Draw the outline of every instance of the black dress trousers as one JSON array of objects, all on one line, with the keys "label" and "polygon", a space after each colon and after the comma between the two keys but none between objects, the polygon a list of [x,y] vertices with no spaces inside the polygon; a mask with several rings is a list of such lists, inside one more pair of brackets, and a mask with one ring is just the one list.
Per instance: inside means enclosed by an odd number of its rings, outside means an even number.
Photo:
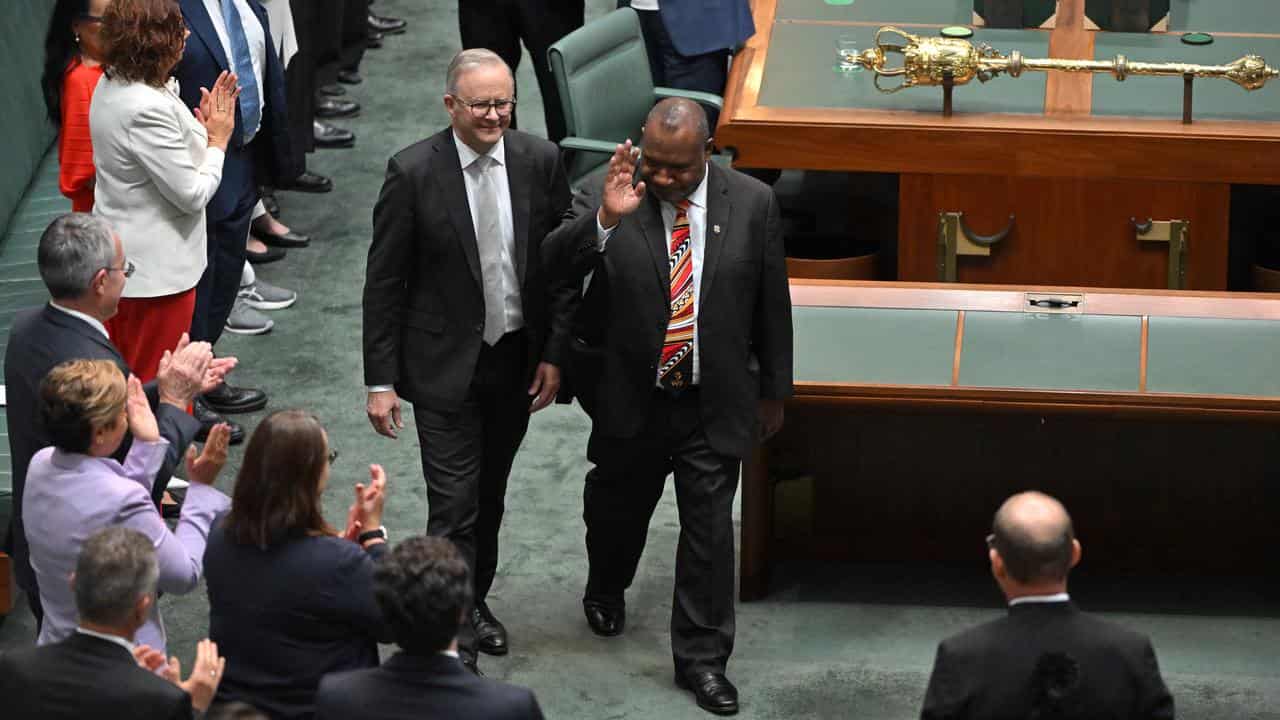
[{"label": "black dress trousers", "polygon": [[677,548],[671,624],[672,650],[676,673],[724,672],[733,649],[735,632],[733,503],[738,483],[740,459],[719,454],[710,446],[702,427],[699,391],[695,388],[676,397],[655,388],[648,415],[637,437],[611,439],[593,431],[589,446],[589,457],[597,466],[588,473],[584,494],[584,514],[589,570],[585,599],[613,608],[624,607],[624,593],[633,580],[646,543],[649,522],[664,489],[666,476],[673,472],[681,531]]},{"label": "black dress trousers", "polygon": [[[535,74],[543,101],[548,139],[557,143],[566,136],[565,122],[558,91],[551,71],[547,54],[549,47],[568,33],[582,26],[584,22],[584,0],[459,0],[459,22],[463,49],[486,48],[498,54],[515,72],[520,61],[522,40],[535,66]],[[512,127],[516,127],[516,119],[513,113]]]},{"label": "black dress trousers", "polygon": [[315,116],[316,64],[322,17],[316,1],[291,2],[298,48],[286,69],[286,98],[290,123],[289,133],[292,145],[302,154],[314,151],[313,121]]}]

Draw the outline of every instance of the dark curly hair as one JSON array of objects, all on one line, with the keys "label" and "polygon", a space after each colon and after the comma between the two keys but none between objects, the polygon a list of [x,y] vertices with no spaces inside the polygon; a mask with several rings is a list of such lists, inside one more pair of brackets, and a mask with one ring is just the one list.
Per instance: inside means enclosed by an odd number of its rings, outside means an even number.
[{"label": "dark curly hair", "polygon": [[114,0],[108,7],[103,17],[102,39],[106,47],[105,72],[109,77],[135,82],[141,82],[154,87],[162,87],[180,56],[187,30],[177,0]]},{"label": "dark curly hair", "polygon": [[414,655],[428,655],[446,649],[457,634],[464,612],[469,611],[472,599],[471,574],[465,561],[453,543],[443,537],[417,536],[403,541],[378,561],[374,571],[374,591],[376,601],[399,647]]}]

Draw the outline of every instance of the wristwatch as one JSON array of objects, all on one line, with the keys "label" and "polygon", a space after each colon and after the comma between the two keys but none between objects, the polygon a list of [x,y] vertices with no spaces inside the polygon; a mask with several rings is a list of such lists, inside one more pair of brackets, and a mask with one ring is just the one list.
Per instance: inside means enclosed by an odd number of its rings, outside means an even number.
[{"label": "wristwatch", "polygon": [[380,539],[385,541],[388,540],[388,533],[385,526],[379,526],[378,528],[361,533],[357,538],[357,542],[362,545],[371,540]]}]

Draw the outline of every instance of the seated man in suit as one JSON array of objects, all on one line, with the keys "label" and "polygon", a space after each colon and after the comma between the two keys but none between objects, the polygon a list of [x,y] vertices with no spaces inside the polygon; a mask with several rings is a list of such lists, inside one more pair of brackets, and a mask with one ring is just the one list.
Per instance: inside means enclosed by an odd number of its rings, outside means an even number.
[{"label": "seated man in suit", "polygon": [[992,573],[1009,602],[1009,615],[946,639],[939,645],[921,716],[924,720],[970,718],[989,720],[1040,718],[1092,720],[1174,718],[1174,702],[1162,679],[1149,638],[1077,610],[1067,595],[1067,574],[1081,559],[1081,545],[1074,537],[1071,520],[1065,508],[1055,499],[1040,492],[1025,492],[1010,497],[996,513],[988,543]]},{"label": "seated man in suit", "polygon": [[401,543],[380,559],[374,572],[375,599],[402,650],[377,668],[329,674],[322,679],[316,698],[316,719],[359,719],[484,718],[491,720],[540,720],[543,716],[532,691],[472,674],[459,660],[457,636],[461,624],[466,622],[473,595],[470,568],[456,547],[447,539],[431,536],[416,536]]},{"label": "seated man in suit", "polygon": [[203,712],[208,706],[220,681],[225,662],[217,656],[216,646],[206,640],[200,643],[196,662],[188,681],[179,681],[178,661],[171,657],[163,674],[153,672],[166,664],[163,657],[149,648],[132,644],[135,633],[147,619],[155,601],[159,569],[153,545],[142,533],[116,526],[94,534],[85,542],[72,579],[80,621],[77,631],[62,642],[0,654],[0,693],[8,720],[67,720],[123,714],[135,720],[193,718],[193,710]]},{"label": "seated man in suit", "polygon": [[[4,376],[13,484],[13,514],[4,548],[12,548],[17,584],[25,591],[38,625],[42,618],[37,583],[30,567],[22,512],[25,478],[30,460],[37,451],[54,443],[34,419],[39,416],[39,384],[52,368],[72,359],[106,359],[115,362],[127,378],[131,372],[108,336],[104,323],[113,316],[133,265],[125,257],[120,239],[104,219],[84,213],[71,213],[55,218],[40,238],[37,255],[38,271],[52,298],[45,306],[19,311],[12,324],[5,356]],[[225,373],[235,366],[235,358],[213,359],[208,343],[181,343],[161,366],[156,379],[144,387],[161,433],[170,446],[152,487],[154,498],[158,504],[172,473],[202,426],[185,411],[195,394],[220,383]],[[132,443],[128,435],[114,457],[123,462]]]}]

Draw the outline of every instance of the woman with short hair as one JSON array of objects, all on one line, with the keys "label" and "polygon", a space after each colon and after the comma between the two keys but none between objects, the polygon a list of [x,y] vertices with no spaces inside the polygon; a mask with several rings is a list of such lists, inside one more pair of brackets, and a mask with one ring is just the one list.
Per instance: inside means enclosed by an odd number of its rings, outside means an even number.
[{"label": "woman with short hair", "polygon": [[321,677],[330,672],[371,667],[378,665],[377,641],[389,642],[392,637],[375,602],[372,581],[374,562],[386,549],[382,517],[386,477],[381,466],[371,464],[369,485],[357,484],[345,531],[341,535],[322,517],[321,496],[329,482],[331,462],[337,457],[316,417],[301,410],[276,411],[261,422],[248,442],[227,518],[212,530],[204,559],[210,610],[210,637],[228,659],[228,669],[218,691],[217,702],[243,701],[277,718],[311,718],[314,714],[314,698]]},{"label": "woman with short hair", "polygon": [[190,329],[196,286],[207,264],[205,210],[221,182],[224,154],[235,124],[237,89],[235,75],[224,72],[211,90],[201,89],[202,99],[194,114],[181,100],[171,72],[182,58],[188,33],[178,3],[173,0],[113,0],[103,14],[101,34],[106,48],[104,76],[95,93],[89,114],[96,172],[94,213],[107,219],[120,235],[127,255],[138,269],[127,287],[118,312],[106,327],[128,364],[144,383],[155,376],[162,354]]},{"label": "woman with short hair", "polygon": [[[212,486],[225,461],[229,427],[216,426],[199,456],[189,447],[186,462],[189,486],[176,529],[171,532],[150,496],[151,484],[164,458],[169,442],[162,438],[140,382],[135,376],[127,380],[111,360],[72,360],[56,366],[40,384],[40,418],[53,445],[38,451],[29,464],[23,496],[23,514],[30,556],[45,614],[37,643],[46,644],[66,639],[77,627],[76,603],[68,580],[86,538],[105,527],[122,526],[144,533],[155,546],[160,569],[159,591],[182,595],[195,589],[201,576],[202,561],[209,530],[231,502]],[[153,605],[148,619],[138,631],[135,642],[165,652],[165,632],[157,607]],[[111,459],[128,431],[134,438],[123,463]]]}]

